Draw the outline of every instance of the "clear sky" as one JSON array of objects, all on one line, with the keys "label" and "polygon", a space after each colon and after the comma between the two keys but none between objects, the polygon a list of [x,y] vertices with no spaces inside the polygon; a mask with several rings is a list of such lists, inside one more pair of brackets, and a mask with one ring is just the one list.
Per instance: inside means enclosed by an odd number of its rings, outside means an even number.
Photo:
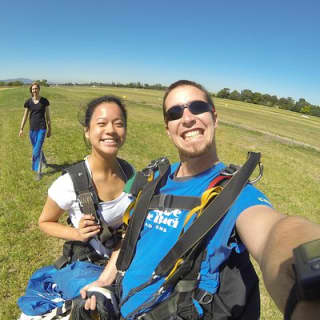
[{"label": "clear sky", "polygon": [[166,86],[177,79],[186,79],[198,81],[210,91],[216,92],[225,87],[235,90],[248,89],[262,93],[275,94],[279,97],[291,97],[297,101],[301,96],[313,104],[320,105],[320,0],[231,0],[227,1],[217,0],[115,0],[111,1],[107,0],[2,0],[0,7],[0,80],[16,78],[45,79],[49,81],[70,82],[85,82],[89,81],[108,82],[139,82],[151,84],[160,83]]}]

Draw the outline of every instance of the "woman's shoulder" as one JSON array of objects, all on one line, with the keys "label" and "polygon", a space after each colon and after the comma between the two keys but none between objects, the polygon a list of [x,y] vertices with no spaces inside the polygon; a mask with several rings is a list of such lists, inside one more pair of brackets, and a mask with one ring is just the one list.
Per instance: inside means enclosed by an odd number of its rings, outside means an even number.
[{"label": "woman's shoulder", "polygon": [[27,100],[26,98],[24,105],[25,107],[29,107],[30,103],[32,100],[32,98],[28,98]]},{"label": "woman's shoulder", "polygon": [[48,192],[50,193],[50,191],[61,193],[66,192],[70,192],[70,191],[74,192],[74,189],[71,177],[69,173],[67,172],[65,172],[55,180],[53,182],[49,188]]},{"label": "woman's shoulder", "polygon": [[41,96],[40,99],[41,104],[46,106],[50,106],[48,105],[50,104],[48,99],[44,97]]}]

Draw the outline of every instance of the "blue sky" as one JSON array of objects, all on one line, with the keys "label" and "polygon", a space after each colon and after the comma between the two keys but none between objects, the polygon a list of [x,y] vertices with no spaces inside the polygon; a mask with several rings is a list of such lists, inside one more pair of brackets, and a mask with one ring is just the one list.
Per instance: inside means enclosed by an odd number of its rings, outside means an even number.
[{"label": "blue sky", "polygon": [[320,105],[320,0],[277,0],[261,1],[171,0],[152,1],[140,0],[89,0],[36,0],[30,1],[2,0],[0,10],[0,80],[21,77],[63,82],[84,82],[91,81],[112,82],[137,82],[167,85],[178,79],[188,79],[197,81],[204,85],[209,91],[216,92],[225,87],[235,90],[249,89],[263,93],[275,94],[279,97],[291,97],[296,100],[302,97],[311,103]]}]

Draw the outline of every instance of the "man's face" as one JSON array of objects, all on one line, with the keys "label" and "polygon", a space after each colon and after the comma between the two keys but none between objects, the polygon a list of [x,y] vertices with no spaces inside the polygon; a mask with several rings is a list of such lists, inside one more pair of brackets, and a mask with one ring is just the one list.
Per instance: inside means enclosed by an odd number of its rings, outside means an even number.
[{"label": "man's face", "polygon": [[[213,144],[215,132],[215,128],[217,127],[217,120],[216,115],[211,112],[206,112],[196,115],[190,112],[189,108],[185,108],[182,117],[176,120],[168,121],[166,129],[169,136],[178,149],[181,160],[185,160],[189,158],[193,158],[208,155],[212,156],[212,152],[215,150]],[[191,86],[181,86],[172,90],[167,97],[165,104],[165,110],[168,110],[172,107],[178,105],[187,105],[196,100],[207,102],[204,93],[198,88]]]}]

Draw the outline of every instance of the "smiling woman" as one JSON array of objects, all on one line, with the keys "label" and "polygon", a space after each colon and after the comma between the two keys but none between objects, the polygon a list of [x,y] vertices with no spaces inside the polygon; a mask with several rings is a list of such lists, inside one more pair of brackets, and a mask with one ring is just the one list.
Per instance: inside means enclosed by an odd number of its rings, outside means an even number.
[{"label": "smiling woman", "polygon": [[[63,260],[59,259],[55,266],[46,267],[35,272],[32,276],[27,289],[25,295],[18,300],[18,304],[23,313],[20,319],[30,319],[30,317],[46,313],[57,307],[62,306],[65,300],[77,297],[81,288],[99,277],[104,265],[108,260],[117,255],[121,237],[119,231],[122,224],[122,215],[132,199],[130,195],[124,191],[127,183],[133,178],[134,170],[132,166],[124,160],[117,158],[117,153],[125,141],[126,134],[127,116],[125,106],[119,98],[112,96],[104,96],[91,101],[87,106],[82,124],[84,128],[85,137],[91,146],[91,153],[81,162],[85,171],[77,173],[87,175],[94,205],[93,212],[86,211],[85,205],[77,191],[77,184],[73,177],[74,168],[78,168],[79,163],[68,168],[66,173],[53,182],[48,191],[48,196],[39,220],[39,226],[41,230],[49,235],[67,240],[65,248],[70,248],[68,254],[64,253]],[[66,226],[58,221],[65,211],[69,213],[70,225]],[[42,285],[36,288],[34,286],[35,281],[39,281]],[[68,285],[65,285],[65,278],[69,278]],[[107,232],[111,233],[111,237],[105,237]],[[48,286],[53,289],[48,291]],[[111,273],[117,271],[111,269]],[[59,289],[54,289],[54,285]]]}]

